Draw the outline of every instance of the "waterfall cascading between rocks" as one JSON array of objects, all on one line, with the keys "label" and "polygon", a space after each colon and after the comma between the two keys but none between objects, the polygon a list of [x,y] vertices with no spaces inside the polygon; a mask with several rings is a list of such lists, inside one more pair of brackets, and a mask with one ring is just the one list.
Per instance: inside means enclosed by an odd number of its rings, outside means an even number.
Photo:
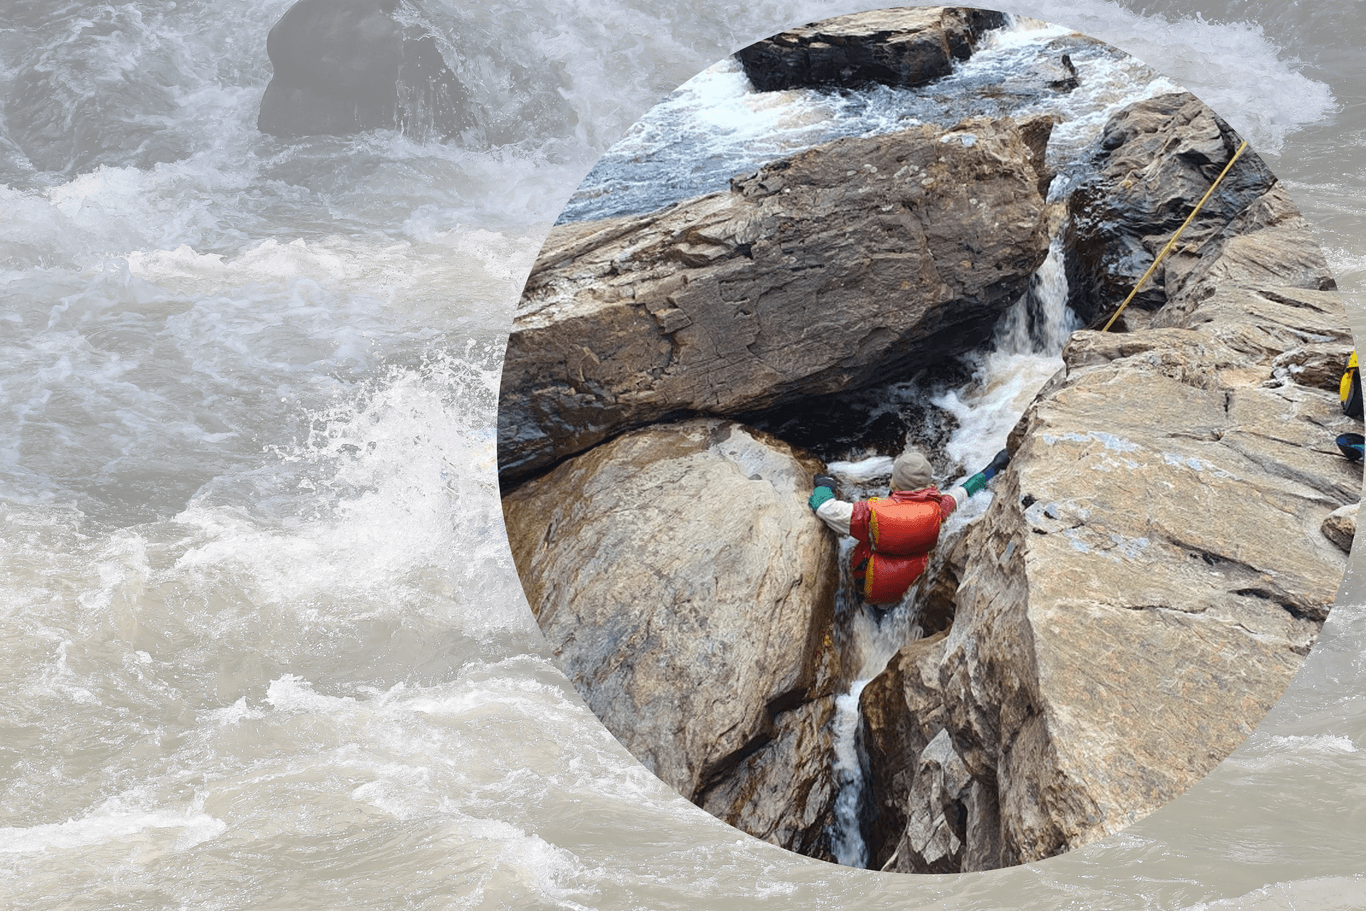
[{"label": "waterfall cascading between rocks", "polygon": [[[931,397],[930,404],[952,416],[958,422],[945,447],[945,454],[963,467],[959,477],[974,472],[1005,444],[1005,438],[1039,389],[1060,368],[1062,347],[1081,323],[1069,307],[1060,225],[1055,227],[1047,256],[1031,280],[1029,290],[998,321],[989,350],[973,356],[972,381],[965,387]],[[914,585],[904,600],[886,611],[863,604],[854,592],[846,564],[854,543],[848,538],[841,543],[840,562],[841,581],[837,603],[837,641],[845,657],[843,664],[851,679],[845,692],[836,699],[833,775],[838,791],[830,849],[840,864],[867,868],[869,857],[863,832],[869,805],[867,759],[859,739],[862,722],[858,699],[865,685],[881,672],[901,648],[923,635],[915,594],[923,588]],[[829,467],[840,480],[845,498],[863,498],[883,494],[893,459],[877,456],[856,461],[832,462]],[[945,524],[936,560],[930,564],[926,577],[933,575],[964,526],[986,511],[991,496],[989,490],[970,499]],[[952,482],[944,478],[940,486],[946,490]]]}]

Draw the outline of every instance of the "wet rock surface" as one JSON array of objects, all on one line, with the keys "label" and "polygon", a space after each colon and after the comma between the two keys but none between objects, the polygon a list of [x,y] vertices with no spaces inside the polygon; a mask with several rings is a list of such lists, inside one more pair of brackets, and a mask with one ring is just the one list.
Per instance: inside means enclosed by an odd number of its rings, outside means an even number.
[{"label": "wet rock surface", "polygon": [[[1041,196],[1049,121],[974,121],[822,146],[735,179],[731,189],[642,216],[559,226],[545,247],[517,312],[503,378],[498,447],[510,538],[529,598],[562,663],[596,713],[646,765],[701,807],[753,834],[818,858],[834,856],[833,696],[853,671],[832,645],[835,542],[803,505],[817,462],[732,418],[758,419],[779,436],[841,439],[821,413],[850,414],[878,383],[920,384],[955,353],[979,347],[1045,256],[1050,213]],[[903,648],[861,694],[862,738],[870,766],[869,866],[904,872],[977,871],[1050,857],[1117,831],[1180,794],[1237,746],[1279,696],[1314,641],[1342,576],[1361,469],[1338,454],[1333,437],[1356,426],[1338,408],[1336,382],[1352,346],[1342,306],[1308,226],[1258,159],[1246,153],[1162,268],[1153,295],[1126,314],[1114,333],[1079,331],[1011,435],[1012,465],[994,482],[991,508],[942,545],[915,593],[924,638]],[[1072,299],[1095,314],[1117,304],[1237,148],[1238,138],[1189,95],[1169,95],[1135,104],[1108,124],[1095,174],[1071,204],[1065,251],[1081,264]],[[916,418],[931,450],[948,429]]]},{"label": "wet rock surface", "polygon": [[[1108,122],[1099,143],[1100,166],[1096,177],[1072,192],[1068,202],[1070,218],[1065,237],[1070,306],[1088,325],[1113,313],[1133,289],[1163,247],[1187,218],[1242,143],[1229,126],[1202,102],[1187,93],[1173,93],[1131,105]],[[1211,234],[1224,231],[1231,219],[1272,188],[1275,179],[1260,158],[1249,148],[1180,237],[1180,247],[1143,286],[1126,313],[1131,320],[1168,302],[1167,277],[1177,263],[1190,259]]]},{"label": "wet rock surface", "polygon": [[984,31],[1005,25],[1005,14],[980,9],[928,7],[877,10],[838,17],[788,31],[756,43],[735,53],[749,79],[760,92],[801,88],[848,88],[874,84],[907,87],[920,86],[950,73],[954,61],[968,58]]},{"label": "wet rock surface", "polygon": [[1023,123],[973,118],[948,131],[930,125],[876,138],[837,140],[733,179],[732,188],[647,215],[559,226],[546,242],[517,310],[505,360],[499,415],[499,464],[503,483],[513,482],[625,430],[681,414],[735,415],[887,381],[981,345],[1002,311],[1020,297],[1047,251],[1045,207],[1038,188],[1042,153],[1051,119]]},{"label": "wet rock surface", "polygon": [[[1312,645],[1345,570],[1345,553],[1326,536],[1328,516],[1359,497],[1361,469],[1336,453],[1335,435],[1353,428],[1338,407],[1332,363],[1345,364],[1351,343],[1343,308],[1306,223],[1253,158],[1247,175],[1232,174],[1237,191],[1166,271],[1161,309],[1130,321],[1128,333],[1077,332],[1064,351],[1064,369],[1041,392],[1012,433],[1013,463],[996,483],[992,505],[952,551],[955,619],[928,662],[920,642],[909,647],[863,692],[870,742],[903,744],[890,769],[881,767],[896,750],[871,751],[874,778],[895,784],[875,828],[874,856],[891,856],[892,832],[900,832],[891,870],[979,869],[1040,859],[1089,843],[1149,814],[1201,778],[1241,742],[1280,695]],[[1151,157],[1151,167],[1110,170],[1116,196],[1155,200],[1178,197],[1163,183],[1173,179],[1197,200],[1204,189],[1181,176],[1196,144],[1229,150],[1215,122],[1177,95],[1139,104],[1145,128],[1133,135]],[[1118,245],[1097,262],[1101,273],[1119,274]],[[1121,144],[1112,148],[1136,163],[1142,155]]]},{"label": "wet rock surface", "polygon": [[298,0],[269,31],[267,49],[274,71],[259,108],[258,129],[285,139],[320,134],[345,135],[372,129],[397,129],[428,136],[459,137],[476,143],[478,130],[466,90],[446,64],[431,33],[412,23],[419,13],[408,0]]},{"label": "wet rock surface", "polygon": [[599,718],[638,758],[680,793],[754,834],[822,857],[834,794],[829,763],[835,661],[829,638],[837,577],[835,541],[804,504],[811,476],[820,466],[783,444],[725,420],[701,419],[636,431],[604,444],[519,487],[503,499],[509,537],[528,598],[561,666]]}]

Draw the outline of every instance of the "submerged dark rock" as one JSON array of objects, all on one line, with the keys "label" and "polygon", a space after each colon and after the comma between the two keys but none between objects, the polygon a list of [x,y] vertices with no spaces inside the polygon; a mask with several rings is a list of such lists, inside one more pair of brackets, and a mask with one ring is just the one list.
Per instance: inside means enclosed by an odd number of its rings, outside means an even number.
[{"label": "submerged dark rock", "polygon": [[736,55],[750,81],[762,92],[798,88],[850,88],[876,84],[905,87],[921,86],[951,73],[953,61],[969,58],[982,32],[1005,25],[1005,13],[979,9],[930,7],[876,10],[833,18],[782,33],[739,50]]},{"label": "submerged dark rock", "polygon": [[400,19],[405,12],[415,17],[417,11],[405,0],[298,0],[270,30],[266,47],[275,72],[262,100],[257,124],[260,131],[286,138],[318,134],[346,135],[372,129],[397,129],[429,135],[477,140],[477,123],[465,88],[447,65],[431,34]]}]

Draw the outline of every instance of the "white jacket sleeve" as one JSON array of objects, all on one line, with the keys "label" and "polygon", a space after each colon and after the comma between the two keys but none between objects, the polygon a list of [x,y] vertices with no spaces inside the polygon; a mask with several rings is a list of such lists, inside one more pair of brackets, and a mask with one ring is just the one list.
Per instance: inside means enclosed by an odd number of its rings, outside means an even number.
[{"label": "white jacket sleeve", "polygon": [[816,515],[830,528],[840,534],[849,535],[853,508],[853,503],[832,498],[824,502],[816,511]]}]

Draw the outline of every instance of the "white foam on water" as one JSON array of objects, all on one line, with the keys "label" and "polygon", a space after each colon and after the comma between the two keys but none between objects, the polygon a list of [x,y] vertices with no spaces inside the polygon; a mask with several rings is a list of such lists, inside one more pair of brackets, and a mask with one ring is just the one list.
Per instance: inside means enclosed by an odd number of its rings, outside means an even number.
[{"label": "white foam on water", "polygon": [[93,847],[127,847],[136,840],[151,839],[170,842],[166,849],[178,851],[188,850],[210,841],[227,829],[226,822],[203,813],[181,813],[157,810],[145,811],[121,808],[119,801],[111,801],[109,805],[83,818],[29,827],[0,827],[0,854],[34,854],[74,852]]},{"label": "white foam on water", "polygon": [[1291,57],[1266,36],[1262,28],[1238,10],[1220,22],[1199,15],[1170,16],[1133,11],[1103,0],[1039,0],[1028,4],[1028,14],[1078,31],[1111,44],[1155,69],[1172,84],[1192,91],[1224,118],[1260,153],[1273,154],[1281,150],[1287,136],[1309,125],[1323,122],[1338,105],[1328,85],[1305,74],[1303,63]]},{"label": "white foam on water", "polygon": [[1352,737],[1332,734],[1298,735],[1276,735],[1255,731],[1226,761],[1231,767],[1257,771],[1273,770],[1279,766],[1318,762],[1330,764],[1343,761],[1356,762],[1352,757],[1362,751]]},{"label": "white foam on water", "polygon": [[[291,447],[278,447],[274,468],[264,467],[257,482],[276,488],[272,496],[258,500],[252,517],[237,507],[238,484],[210,486],[176,521],[193,530],[195,542],[176,561],[177,570],[190,576],[224,570],[270,604],[305,604],[324,596],[335,610],[370,612],[391,599],[426,598],[434,586],[447,597],[481,587],[483,577],[505,578],[508,567],[496,491],[492,426],[470,425],[468,409],[472,404],[483,417],[497,377],[467,360],[440,360],[420,369],[393,369],[359,402],[347,398],[312,414],[308,436]],[[489,604],[475,614],[496,627],[512,621],[512,615]]]},{"label": "white foam on water", "polygon": [[835,834],[832,840],[832,852],[838,863],[862,869],[867,866],[867,847],[860,833],[862,804],[865,791],[863,761],[858,749],[857,732],[860,725],[859,696],[869,680],[861,679],[854,682],[849,691],[837,697],[834,724],[835,754],[833,764],[834,779],[838,792],[833,809]]},{"label": "white foam on water", "polygon": [[694,134],[693,139],[715,149],[733,148],[754,142],[771,143],[775,135],[788,131],[793,115],[790,101],[780,94],[754,92],[737,61],[728,57],[703,70],[650,109],[648,116],[636,122],[613,147],[614,154],[639,154],[652,152],[661,145],[687,141],[678,131],[685,130]]},{"label": "white foam on water", "polygon": [[980,374],[979,385],[966,392],[950,391],[934,399],[934,404],[948,412],[958,421],[958,426],[945,448],[946,453],[962,467],[965,476],[974,473],[990,461],[994,454],[1005,447],[1010,430],[1038,391],[1062,366],[1061,358],[1024,354],[988,356]]},{"label": "white foam on water", "polygon": [[858,461],[835,461],[828,463],[827,468],[833,476],[847,483],[856,484],[867,484],[876,481],[890,478],[894,465],[894,458],[887,456],[872,456]]}]

